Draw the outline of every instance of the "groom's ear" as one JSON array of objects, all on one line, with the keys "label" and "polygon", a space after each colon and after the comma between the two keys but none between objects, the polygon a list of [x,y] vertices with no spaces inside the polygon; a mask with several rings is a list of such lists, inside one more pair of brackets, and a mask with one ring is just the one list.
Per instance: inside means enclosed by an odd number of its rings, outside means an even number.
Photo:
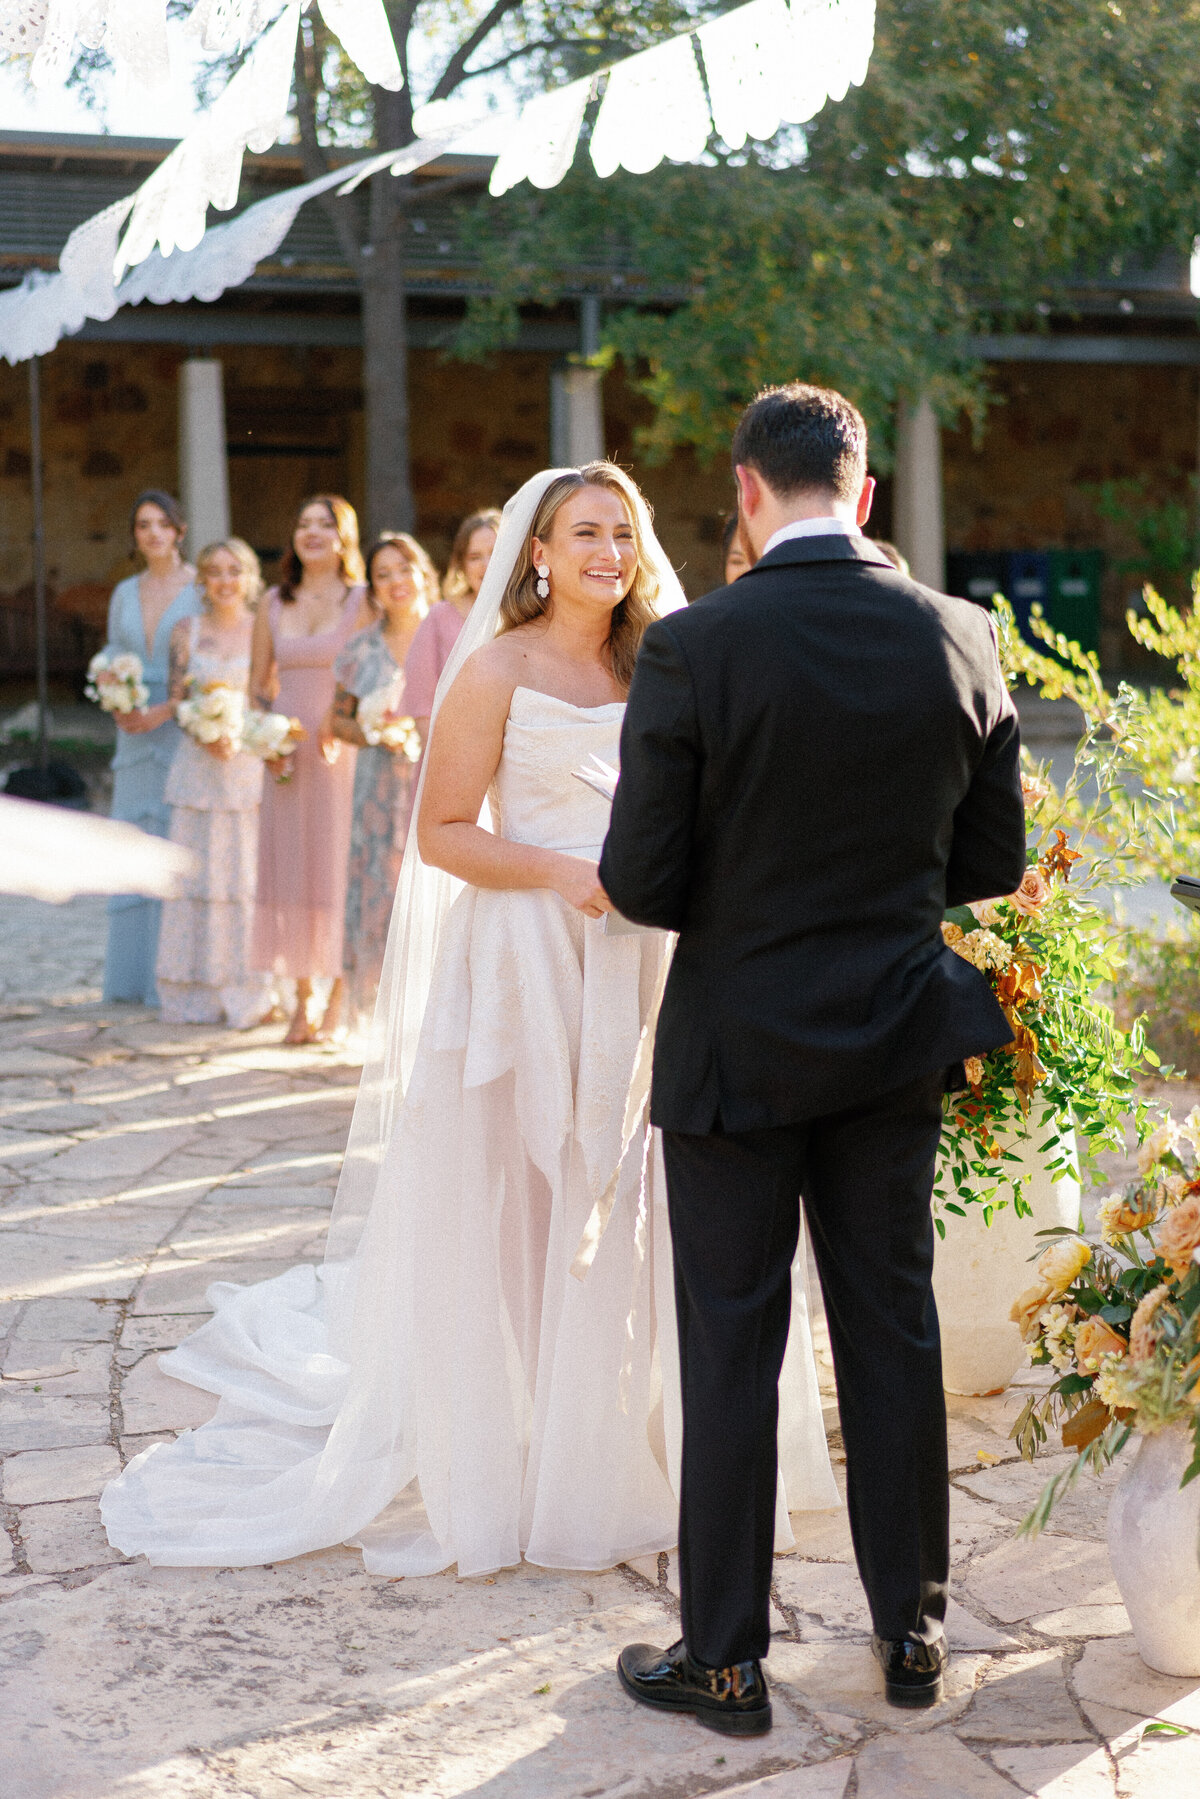
[{"label": "groom's ear", "polygon": [[874,477],[866,476],[857,502],[856,515],[856,523],[861,529],[867,522],[871,511],[877,483]]},{"label": "groom's ear", "polygon": [[760,508],[764,497],[764,484],[761,477],[754,469],[739,464],[734,467],[739,490],[741,514],[746,519],[752,519]]}]

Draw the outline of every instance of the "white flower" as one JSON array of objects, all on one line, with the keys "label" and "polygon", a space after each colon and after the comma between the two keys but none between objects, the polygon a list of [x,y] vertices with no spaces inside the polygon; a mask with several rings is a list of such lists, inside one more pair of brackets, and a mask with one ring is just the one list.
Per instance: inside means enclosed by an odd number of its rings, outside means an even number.
[{"label": "white flower", "polygon": [[1172,783],[1178,787],[1195,785],[1199,777],[1197,768],[1196,753],[1192,750],[1178,760],[1173,767],[1171,777]]},{"label": "white flower", "polygon": [[1127,1370],[1125,1356],[1108,1356],[1102,1362],[1093,1382],[1093,1394],[1112,1409],[1125,1408],[1129,1403],[1126,1381]]},{"label": "white flower", "polygon": [[224,740],[239,746],[245,718],[245,697],[240,691],[223,684],[213,683],[179,703],[176,710],[177,722],[200,744],[212,744]]},{"label": "white flower", "polygon": [[1012,952],[1008,945],[991,930],[981,928],[969,932],[960,940],[950,945],[955,953],[983,972],[991,970],[1002,972],[1012,963]]},{"label": "white flower", "polygon": [[1164,1121],[1138,1149],[1138,1172],[1145,1176],[1156,1163],[1168,1155],[1178,1153],[1182,1134],[1174,1119],[1168,1116]]},{"label": "white flower", "polygon": [[355,717],[368,744],[402,752],[414,763],[421,757],[421,742],[412,716],[401,716],[397,710],[402,694],[402,684],[395,682],[365,696],[357,702]]},{"label": "white flower", "polygon": [[149,692],[142,679],[143,669],[140,659],[133,652],[119,652],[114,655],[102,650],[92,657],[88,667],[85,694],[108,713],[125,715],[144,706],[149,698]]},{"label": "white flower", "polygon": [[1052,1365],[1062,1373],[1074,1371],[1074,1341],[1076,1316],[1074,1308],[1055,1303],[1045,1308],[1041,1315],[1044,1345]]},{"label": "white flower", "polygon": [[1200,1155],[1200,1106],[1194,1106],[1178,1128],[1181,1136],[1189,1143],[1196,1154]]}]

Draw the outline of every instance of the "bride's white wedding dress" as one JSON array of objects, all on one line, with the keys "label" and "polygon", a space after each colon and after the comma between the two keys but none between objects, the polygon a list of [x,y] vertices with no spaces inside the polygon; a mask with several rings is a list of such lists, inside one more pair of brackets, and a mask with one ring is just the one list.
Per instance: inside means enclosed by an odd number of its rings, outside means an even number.
[{"label": "bride's white wedding dress", "polygon": [[[210,1424],[141,1453],[103,1495],[102,1512],[113,1545],[165,1565],[243,1565],[272,1561],[348,1540],[361,1546],[368,1570],[391,1575],[432,1573],[455,1563],[465,1576],[528,1560],[551,1567],[595,1570],[675,1543],[680,1406],[665,1186],[658,1149],[625,1158],[608,1227],[583,1281],[570,1271],[595,1202],[618,1163],[625,1101],[640,1036],[667,944],[661,933],[610,934],[549,891],[486,891],[461,890],[444,923],[414,1064],[354,1260],[318,1270],[303,1266],[254,1287],[215,1286],[216,1316],[160,1362],[165,1371],[221,1396]],[[596,859],[607,827],[608,803],[573,774],[592,755],[616,762],[623,706],[584,709],[521,686],[514,693],[490,806],[502,836]],[[809,1331],[802,1238],[793,1277],[793,1324],[781,1390],[779,1548],[791,1546],[787,1510],[838,1505],[826,1448]]]}]

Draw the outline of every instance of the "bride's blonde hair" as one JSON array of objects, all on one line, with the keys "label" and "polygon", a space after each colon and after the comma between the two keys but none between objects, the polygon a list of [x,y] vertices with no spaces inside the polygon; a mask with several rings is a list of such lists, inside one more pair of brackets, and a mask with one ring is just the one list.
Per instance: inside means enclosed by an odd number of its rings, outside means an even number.
[{"label": "bride's blonde hair", "polygon": [[564,474],[545,489],[501,600],[498,635],[547,615],[553,600],[538,597],[532,547],[533,538],[547,541],[557,512],[570,495],[591,484],[617,494],[625,503],[630,519],[637,562],[631,589],[614,609],[607,646],[610,669],[615,680],[626,690],[630,684],[641,639],[648,625],[656,619],[659,582],[647,558],[642,528],[652,517],[650,506],[628,475],[614,463],[601,459]]}]

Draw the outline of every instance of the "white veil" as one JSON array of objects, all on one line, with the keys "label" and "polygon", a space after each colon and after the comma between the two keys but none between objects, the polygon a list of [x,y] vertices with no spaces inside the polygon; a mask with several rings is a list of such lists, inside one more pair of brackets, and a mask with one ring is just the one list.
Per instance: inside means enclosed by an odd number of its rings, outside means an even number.
[{"label": "white veil", "polygon": [[[423,863],[418,853],[416,824],[425,781],[422,768],[393,908],[379,990],[328,1236],[325,1267],[350,1261],[374,1198],[377,1175],[411,1074],[444,921],[461,884],[441,870]],[[495,547],[478,595],[439,679],[433,704],[430,733],[445,696],[467,658],[496,634],[502,599],[546,489],[564,475],[586,473],[586,469],[546,469],[528,480],[505,505]],[[658,581],[657,612],[662,616],[687,604],[681,584],[654,532],[649,508],[635,487],[638,532],[645,557]]]}]

